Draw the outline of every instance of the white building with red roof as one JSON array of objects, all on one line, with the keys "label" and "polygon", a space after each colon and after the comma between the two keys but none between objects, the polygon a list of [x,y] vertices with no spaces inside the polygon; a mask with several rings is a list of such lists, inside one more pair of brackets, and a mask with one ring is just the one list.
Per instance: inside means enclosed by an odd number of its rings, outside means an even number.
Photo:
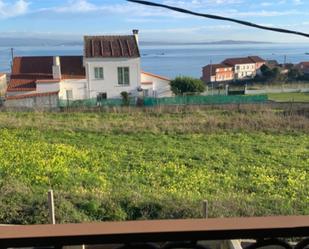
[{"label": "white building with red roof", "polygon": [[149,73],[145,73],[141,71],[141,59],[138,42],[138,31],[135,29],[133,35],[123,36],[84,36],[84,56],[64,56],[14,57],[11,77],[7,91],[7,100],[15,100],[28,98],[53,96],[57,95],[59,99],[66,100],[81,100],[93,98],[121,98],[121,92],[127,92],[132,96],[139,96],[142,94],[153,97],[162,97],[171,96],[170,83],[169,79]]},{"label": "white building with red roof", "polygon": [[297,67],[298,68],[300,69],[303,74],[308,75],[309,75],[309,62],[302,62],[298,64]]},{"label": "white building with red roof", "polygon": [[229,58],[223,61],[222,64],[228,65],[233,67],[234,69],[234,79],[237,80],[253,79],[258,73],[260,69],[266,62],[266,61],[261,58],[257,56],[248,56],[250,57],[234,58]]},{"label": "white building with red roof", "polygon": [[5,94],[7,86],[7,77],[5,73],[0,73],[0,97],[1,97]]}]

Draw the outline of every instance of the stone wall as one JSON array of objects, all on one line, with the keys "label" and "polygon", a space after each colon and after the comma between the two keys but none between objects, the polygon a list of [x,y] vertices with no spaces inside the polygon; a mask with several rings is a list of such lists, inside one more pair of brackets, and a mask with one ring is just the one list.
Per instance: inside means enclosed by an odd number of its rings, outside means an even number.
[{"label": "stone wall", "polygon": [[58,95],[50,95],[46,96],[35,96],[12,99],[7,99],[4,103],[4,107],[9,108],[20,108],[39,109],[53,109],[58,108],[58,101],[59,103]]}]

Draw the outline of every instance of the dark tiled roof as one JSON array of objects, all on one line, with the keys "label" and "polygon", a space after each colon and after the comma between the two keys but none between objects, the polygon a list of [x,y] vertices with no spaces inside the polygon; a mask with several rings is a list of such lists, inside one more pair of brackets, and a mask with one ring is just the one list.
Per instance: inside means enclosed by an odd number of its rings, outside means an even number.
[{"label": "dark tiled roof", "polygon": [[302,66],[303,66],[307,68],[309,68],[309,62],[302,62],[298,64]]},{"label": "dark tiled roof", "polygon": [[211,67],[212,71],[211,69],[213,75],[214,74],[215,74],[217,69],[226,68],[232,68],[232,66],[224,64],[210,64],[204,67],[205,70],[208,70],[209,73]]},{"label": "dark tiled roof", "polygon": [[260,57],[258,56],[249,56],[249,57],[253,62],[258,63],[265,63],[266,61]]},{"label": "dark tiled roof", "polygon": [[[13,66],[10,83],[9,83],[7,91],[11,92],[20,91],[36,91],[36,81],[53,80],[52,68],[53,66],[53,56],[46,56],[44,57],[15,57],[13,62]],[[60,56],[61,69],[62,79],[81,79],[85,78],[85,70],[83,66],[83,56]]]},{"label": "dark tiled roof", "polygon": [[84,36],[84,54],[86,58],[98,58],[103,57],[110,58],[108,57],[122,58],[120,57],[129,58],[136,58],[140,57],[140,53],[136,39],[134,35],[128,36]]},{"label": "dark tiled roof", "polygon": [[229,58],[223,61],[222,63],[225,64],[229,65],[234,66],[238,64],[253,64],[257,62],[252,61],[249,57],[245,57],[243,58]]}]

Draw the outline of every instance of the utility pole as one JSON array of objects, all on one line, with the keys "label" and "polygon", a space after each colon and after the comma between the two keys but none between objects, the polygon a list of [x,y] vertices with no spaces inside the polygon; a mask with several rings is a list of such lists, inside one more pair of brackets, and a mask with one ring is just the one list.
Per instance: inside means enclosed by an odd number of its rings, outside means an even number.
[{"label": "utility pole", "polygon": [[11,72],[13,70],[13,66],[14,54],[14,48],[11,48]]},{"label": "utility pole", "polygon": [[214,84],[212,80],[212,67],[213,69],[212,63],[212,59],[210,59],[210,79],[212,86],[212,97],[214,94]]},{"label": "utility pole", "polygon": [[287,57],[288,56],[284,55],[284,67],[286,65],[287,61]]},{"label": "utility pole", "polygon": [[205,200],[203,202],[203,218],[207,219],[209,214],[208,213],[208,202],[209,201]]}]

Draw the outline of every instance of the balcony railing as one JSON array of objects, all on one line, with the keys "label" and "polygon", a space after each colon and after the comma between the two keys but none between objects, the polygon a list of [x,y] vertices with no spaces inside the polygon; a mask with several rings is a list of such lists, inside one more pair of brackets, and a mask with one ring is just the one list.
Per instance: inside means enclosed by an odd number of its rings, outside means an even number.
[{"label": "balcony railing", "polygon": [[[158,249],[194,248],[203,249],[208,248],[204,242],[217,240],[226,241],[244,239],[253,239],[256,243],[250,243],[247,249],[255,249],[267,246],[273,246],[288,249],[303,249],[309,247],[309,216],[293,216],[289,217],[236,218],[212,219],[182,220],[137,221],[121,222],[109,222],[85,224],[40,225],[24,226],[0,226],[0,248],[33,247],[47,247],[62,248],[63,246],[84,245],[118,245],[113,248],[129,249],[133,248]],[[293,237],[294,247],[290,242]]]}]

